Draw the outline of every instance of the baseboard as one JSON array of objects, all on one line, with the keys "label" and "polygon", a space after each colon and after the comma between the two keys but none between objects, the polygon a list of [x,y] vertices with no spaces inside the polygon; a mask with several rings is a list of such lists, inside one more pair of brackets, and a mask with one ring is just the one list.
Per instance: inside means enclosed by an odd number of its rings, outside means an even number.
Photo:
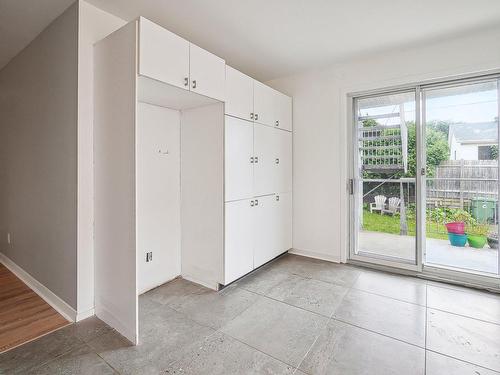
[{"label": "baseboard", "polygon": [[340,256],[332,256],[322,253],[292,248],[292,249],[288,251],[288,253],[316,259],[323,260],[336,263],[340,263]]},{"label": "baseboard", "polygon": [[120,334],[134,345],[138,345],[138,338],[135,331],[133,332],[128,329],[121,321],[116,318],[102,302],[96,303],[95,314],[98,318],[116,330]]},{"label": "baseboard", "polygon": [[74,323],[77,319],[77,312],[63,300],[42,284],[10,259],[7,256],[0,252],[0,262],[29,287],[46,302],[65,318]]},{"label": "baseboard", "polygon": [[76,316],[76,322],[86,319],[95,315],[95,309],[93,308],[90,309],[82,312],[78,312]]},{"label": "baseboard", "polygon": [[176,279],[180,277],[180,275],[176,275],[176,276],[166,279],[166,280],[159,283],[156,283],[150,286],[145,287],[138,290],[138,295],[141,295],[147,292],[159,287]]},{"label": "baseboard", "polygon": [[189,281],[203,286],[213,290],[218,290],[219,285],[218,282],[208,282],[204,280],[199,279],[186,274],[184,274],[180,276],[182,277],[182,278]]}]

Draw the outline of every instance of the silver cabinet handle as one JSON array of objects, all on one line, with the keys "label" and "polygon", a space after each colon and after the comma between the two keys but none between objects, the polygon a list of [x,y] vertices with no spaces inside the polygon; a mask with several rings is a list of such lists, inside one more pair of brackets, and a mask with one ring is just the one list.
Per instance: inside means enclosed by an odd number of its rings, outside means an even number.
[{"label": "silver cabinet handle", "polygon": [[250,113],[250,119],[252,119],[253,121],[254,117],[254,113]]},{"label": "silver cabinet handle", "polygon": [[254,157],[254,162],[257,163],[258,163],[258,157],[256,157],[258,156]]},{"label": "silver cabinet handle", "polygon": [[254,163],[254,157],[250,157],[250,163]]},{"label": "silver cabinet handle", "polygon": [[252,201],[254,200],[250,201],[250,206],[253,207],[254,205],[254,201]]},{"label": "silver cabinet handle", "polygon": [[278,158],[276,158],[275,161],[276,164],[279,164],[280,163],[280,159]]},{"label": "silver cabinet handle", "polygon": [[190,78],[186,77],[184,79],[184,85],[186,88],[189,84],[189,79]]},{"label": "silver cabinet handle", "polygon": [[279,120],[276,120],[275,125],[278,126],[279,126]]},{"label": "silver cabinet handle", "polygon": [[255,206],[258,206],[258,199],[256,199],[255,202]]},{"label": "silver cabinet handle", "polygon": [[280,196],[278,195],[276,195],[276,201],[279,201],[280,200]]},{"label": "silver cabinet handle", "polygon": [[196,80],[193,80],[192,83],[192,87],[194,90],[197,86],[197,84]]},{"label": "silver cabinet handle", "polygon": [[254,116],[256,121],[257,119],[258,121],[258,114],[256,114]]}]

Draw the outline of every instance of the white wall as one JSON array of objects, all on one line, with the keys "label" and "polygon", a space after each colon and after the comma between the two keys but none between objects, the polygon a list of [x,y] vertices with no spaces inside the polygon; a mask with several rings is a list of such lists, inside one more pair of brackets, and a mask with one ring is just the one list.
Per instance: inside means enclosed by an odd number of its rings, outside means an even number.
[{"label": "white wall", "polygon": [[[77,271],[77,111],[78,7],[73,4],[0,71],[0,147],[4,153],[0,163],[2,211],[0,218],[0,249],[4,254],[74,309],[77,307],[77,285],[75,276]],[[7,232],[11,233],[12,244],[6,243]]]},{"label": "white wall", "polygon": [[[20,266],[70,305],[82,318],[92,313],[94,302],[93,236],[93,188],[92,133],[93,109],[93,44],[126,22],[83,1],[77,1],[51,24],[0,72],[0,105],[2,138],[8,145],[1,147],[0,190],[0,250]],[[8,231],[13,238],[10,247],[6,240]]]},{"label": "white wall", "polygon": [[[180,181],[180,112],[176,110],[139,102],[137,106],[136,144],[137,208],[137,253],[138,275],[138,290],[140,294],[175,278],[181,274]],[[146,252],[153,252],[152,261],[146,262]]]},{"label": "white wall", "polygon": [[500,49],[496,47],[500,38],[500,28],[493,28],[462,37],[364,57],[342,63],[323,69],[274,80],[267,83],[293,97],[294,145],[293,246],[298,252],[333,260],[344,260],[348,234],[347,189],[347,143],[346,128],[348,109],[347,93],[427,80],[500,68]]},{"label": "white wall", "polygon": [[223,283],[223,254],[221,250],[224,246],[224,118],[224,108],[222,103],[208,105],[181,111],[181,247],[181,273],[184,278],[216,290],[218,283]]},{"label": "white wall", "polygon": [[125,24],[124,20],[103,11],[84,1],[79,1],[78,53],[78,192],[77,265],[78,269],[77,274],[78,296],[77,310],[81,318],[91,314],[94,306],[94,260],[93,237],[93,152],[93,58],[93,44]]}]

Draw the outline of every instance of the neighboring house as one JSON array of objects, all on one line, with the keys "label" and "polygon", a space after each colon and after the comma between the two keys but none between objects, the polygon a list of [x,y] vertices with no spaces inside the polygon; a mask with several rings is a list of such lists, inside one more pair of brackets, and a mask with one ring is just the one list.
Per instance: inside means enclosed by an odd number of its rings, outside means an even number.
[{"label": "neighboring house", "polygon": [[491,160],[495,159],[493,148],[498,142],[498,124],[495,120],[494,122],[470,123],[465,123],[451,124],[449,128],[450,160]]}]

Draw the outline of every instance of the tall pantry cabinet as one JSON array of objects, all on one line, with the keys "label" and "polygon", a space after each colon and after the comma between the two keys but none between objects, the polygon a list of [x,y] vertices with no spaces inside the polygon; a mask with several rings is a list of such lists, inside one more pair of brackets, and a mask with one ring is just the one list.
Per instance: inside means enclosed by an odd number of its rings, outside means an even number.
[{"label": "tall pantry cabinet", "polygon": [[291,248],[292,225],[291,221],[292,189],[292,149],[291,98],[286,96],[226,65],[225,139],[225,265],[224,284],[229,283],[272,259]]},{"label": "tall pantry cabinet", "polygon": [[213,289],[219,289],[290,249],[292,244],[292,131],[291,98],[226,65],[224,60],[140,16],[96,44],[94,50],[95,83],[94,148],[95,231],[94,236],[95,266],[95,312],[99,317],[135,344],[139,342],[138,295],[179,276]]}]

